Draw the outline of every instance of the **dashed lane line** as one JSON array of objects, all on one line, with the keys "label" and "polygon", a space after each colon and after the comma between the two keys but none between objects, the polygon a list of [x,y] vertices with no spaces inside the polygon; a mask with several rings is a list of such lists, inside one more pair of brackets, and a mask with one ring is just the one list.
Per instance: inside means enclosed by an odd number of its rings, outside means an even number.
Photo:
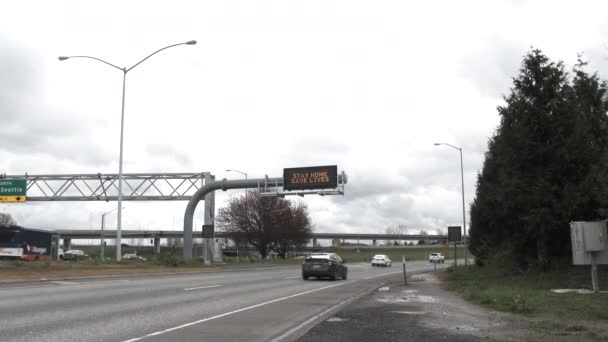
[{"label": "dashed lane line", "polygon": [[188,291],[201,289],[212,288],[219,287],[222,285],[212,285],[208,286],[195,287],[189,288],[185,288],[184,291]]}]

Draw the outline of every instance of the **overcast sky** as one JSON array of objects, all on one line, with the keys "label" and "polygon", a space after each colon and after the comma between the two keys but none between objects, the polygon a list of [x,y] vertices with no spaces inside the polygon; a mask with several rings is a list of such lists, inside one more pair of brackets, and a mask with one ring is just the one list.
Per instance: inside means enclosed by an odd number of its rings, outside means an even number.
[{"label": "overcast sky", "polygon": [[[589,69],[608,74],[608,4],[604,1],[300,1],[274,1],[12,1],[3,3],[0,25],[0,173],[15,174],[118,173],[122,73],[94,60],[78,59],[58,62],[59,55],[90,55],[127,68],[160,47],[193,39],[199,42],[194,46],[181,46],[161,52],[131,71],[127,77],[124,150],[124,172],[211,172],[219,178],[242,178],[226,169],[236,169],[249,173],[249,178],[281,176],[283,167],[336,164],[350,176],[345,196],[305,196],[317,232],[383,232],[386,226],[401,224],[414,230],[443,228],[462,223],[459,152],[446,146],[434,147],[433,142],[444,142],[463,147],[466,206],[474,199],[476,176],[481,167],[488,142],[499,122],[496,107],[510,88],[522,57],[532,46],[542,50],[551,58],[572,65],[580,52],[590,61]],[[30,203],[22,204],[0,204],[0,211],[10,212],[22,225],[43,228],[99,228],[101,212],[116,208],[116,203]],[[123,229],[181,229],[186,202],[127,202],[123,214]],[[216,207],[220,206],[233,192],[217,193]],[[202,225],[202,204],[194,222]],[[111,227],[116,218],[107,218]]]}]

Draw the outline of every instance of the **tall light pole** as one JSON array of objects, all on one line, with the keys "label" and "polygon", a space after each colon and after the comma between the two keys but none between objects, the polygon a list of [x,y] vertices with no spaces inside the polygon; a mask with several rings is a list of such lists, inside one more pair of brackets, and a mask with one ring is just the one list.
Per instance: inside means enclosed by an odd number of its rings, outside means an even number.
[{"label": "tall light pole", "polygon": [[468,246],[466,222],[465,207],[464,182],[463,169],[463,165],[462,148],[452,145],[448,143],[434,143],[435,146],[443,145],[451,147],[459,151],[460,153],[461,178],[461,182],[462,204],[462,218],[463,222],[464,242],[464,246],[465,266],[468,266]]},{"label": "tall light pole", "polygon": [[186,42],[170,45],[155,51],[132,66],[128,68],[124,67],[122,68],[98,58],[90,56],[58,56],[59,61],[64,61],[73,58],[87,58],[96,60],[110,66],[123,72],[122,102],[121,117],[120,143],[119,164],[118,186],[117,227],[116,250],[116,260],[121,261],[121,228],[122,214],[121,210],[122,204],[122,178],[123,156],[123,144],[124,122],[125,95],[126,83],[126,77],[127,73],[149,58],[161,51],[165,50],[172,47],[183,45],[195,45],[197,40],[191,40]]},{"label": "tall light pole", "polygon": [[[240,170],[235,170],[227,169],[226,172],[236,172],[241,174],[245,176],[245,180],[247,180],[248,176],[246,172],[238,171]],[[248,199],[248,189],[244,189],[246,190],[246,196],[245,198],[246,202],[247,216],[249,216],[248,210],[249,206]],[[237,259],[237,264],[239,261],[239,248],[238,243],[236,243]]]},{"label": "tall light pole", "polygon": [[[101,229],[100,238],[101,242],[100,251],[100,259],[102,263],[105,259],[105,251],[104,234],[105,220],[105,216],[117,210],[118,208],[114,209],[104,213],[102,213],[101,218],[102,216],[101,225]],[[120,208],[124,210],[124,207]]]}]

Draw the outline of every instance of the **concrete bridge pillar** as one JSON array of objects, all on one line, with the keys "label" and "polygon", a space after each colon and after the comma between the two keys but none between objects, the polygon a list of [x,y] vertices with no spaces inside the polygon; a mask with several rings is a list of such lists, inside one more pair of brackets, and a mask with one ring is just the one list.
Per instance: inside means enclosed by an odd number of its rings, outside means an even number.
[{"label": "concrete bridge pillar", "polygon": [[372,241],[372,245],[375,246],[376,246],[377,242],[375,239]]},{"label": "concrete bridge pillar", "polygon": [[313,247],[316,247],[318,244],[318,242],[316,238],[313,238]]},{"label": "concrete bridge pillar", "polygon": [[160,254],[160,239],[159,237],[155,237],[154,240],[154,253],[156,254]]},{"label": "concrete bridge pillar", "polygon": [[71,249],[71,239],[69,238],[64,238],[63,241],[63,247],[64,251],[66,251]]}]

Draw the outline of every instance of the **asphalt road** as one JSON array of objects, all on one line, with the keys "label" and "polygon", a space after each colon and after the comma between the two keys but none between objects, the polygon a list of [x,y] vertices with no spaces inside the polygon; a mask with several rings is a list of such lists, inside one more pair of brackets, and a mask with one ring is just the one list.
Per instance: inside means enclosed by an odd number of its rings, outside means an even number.
[{"label": "asphalt road", "polygon": [[[385,282],[402,277],[402,264],[396,263],[390,268],[371,267],[367,264],[349,264],[349,280],[302,280],[299,264],[282,267],[235,270],[199,274],[84,280],[56,281],[40,283],[5,285],[0,288],[0,341],[131,341],[264,341],[288,341],[296,339],[313,326],[332,313]],[[431,267],[428,262],[408,262],[408,272]]]}]

